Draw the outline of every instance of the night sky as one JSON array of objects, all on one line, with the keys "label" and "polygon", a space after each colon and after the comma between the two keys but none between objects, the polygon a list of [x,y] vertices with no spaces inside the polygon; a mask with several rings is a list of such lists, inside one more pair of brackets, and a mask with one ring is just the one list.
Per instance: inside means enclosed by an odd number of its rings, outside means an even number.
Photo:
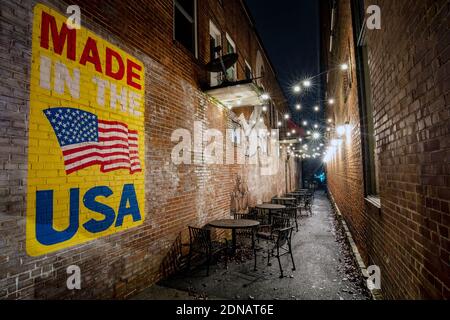
[{"label": "night sky", "polygon": [[[319,99],[319,93],[317,81],[309,92],[298,95],[293,93],[292,88],[294,84],[308,77],[319,74],[319,5],[317,0],[245,0],[255,21],[257,30],[261,37],[265,47],[278,75],[279,81],[290,103],[290,107],[293,109],[291,113],[307,120],[312,121],[320,115],[311,111]],[[303,109],[300,113],[294,109],[295,103],[300,103]]]}]

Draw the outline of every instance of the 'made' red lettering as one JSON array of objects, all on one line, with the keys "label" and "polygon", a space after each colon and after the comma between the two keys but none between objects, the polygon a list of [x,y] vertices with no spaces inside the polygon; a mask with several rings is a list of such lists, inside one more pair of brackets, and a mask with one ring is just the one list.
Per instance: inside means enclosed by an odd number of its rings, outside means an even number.
[{"label": "'made' red lettering", "polygon": [[[127,84],[136,89],[141,90],[142,86],[138,83],[142,78],[142,66],[124,57],[119,53],[113,49],[106,47],[104,52],[101,52],[104,58],[105,65],[103,67],[96,40],[89,36],[83,47],[77,49],[77,45],[81,45],[81,43],[77,43],[77,29],[69,29],[66,23],[62,23],[62,26],[59,28],[55,17],[48,13],[42,11],[41,24],[41,31],[40,46],[45,49],[49,50],[50,44],[52,40],[53,50],[57,55],[62,55],[66,46],[66,51],[67,59],[74,61],[77,59],[77,51],[83,49],[80,57],[79,64],[84,65],[90,62],[98,73],[103,73],[110,78],[121,81],[126,75]],[[116,64],[117,68],[113,68]]]},{"label": "'made' red lettering", "polygon": [[102,73],[102,68],[99,55],[96,41],[90,37],[89,37],[86,43],[79,63],[82,65],[86,65],[87,61],[88,62],[92,63],[95,67],[96,71]]},{"label": "'made' red lettering", "polygon": [[49,34],[51,31],[51,35],[53,44],[53,49],[56,54],[61,55],[64,48],[66,41],[67,43],[67,58],[74,61],[76,60],[76,29],[69,29],[64,22],[61,29],[59,33],[55,17],[50,15],[45,12],[42,12],[41,27],[41,37],[40,46],[45,49],[49,49]]},{"label": "'made' red lettering", "polygon": [[[125,72],[125,68],[124,63],[120,54],[113,50],[109,48],[106,48],[106,63],[105,74],[110,77],[117,80],[122,80],[124,76]],[[113,66],[113,58],[115,59],[118,65],[118,69],[119,70],[115,71],[112,70]]]},{"label": "'made' red lettering", "polygon": [[140,72],[141,70],[142,72],[142,67],[132,61],[128,59],[127,60],[127,84],[139,90],[141,90],[141,85],[133,81],[135,79],[140,80],[141,78],[140,74],[135,73],[133,69],[135,69]]}]

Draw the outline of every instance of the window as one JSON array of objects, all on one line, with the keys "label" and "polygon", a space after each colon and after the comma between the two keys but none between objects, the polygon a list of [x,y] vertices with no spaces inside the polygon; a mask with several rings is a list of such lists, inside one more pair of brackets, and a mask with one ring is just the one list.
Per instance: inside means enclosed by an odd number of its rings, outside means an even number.
[{"label": "window", "polygon": [[253,78],[252,74],[252,70],[250,65],[246,60],[245,63],[245,76],[247,80],[251,80]]},{"label": "window", "polygon": [[196,12],[197,0],[174,0],[174,39],[178,41],[197,57],[197,16]]},{"label": "window", "polygon": [[[216,27],[212,21],[210,21],[210,61],[211,61],[219,57],[219,53],[215,50],[217,46],[221,46],[221,33],[217,27]],[[211,87],[219,85],[221,81],[220,77],[220,73],[216,73],[212,72],[210,74],[210,83]]]},{"label": "window", "polygon": [[[228,54],[232,53],[236,53],[236,46],[234,42],[228,34],[226,36],[226,53]],[[237,70],[236,65],[235,63],[232,67],[227,70],[227,79],[230,81],[236,81],[237,79]]]},{"label": "window", "polygon": [[356,55],[358,90],[359,105],[361,117],[361,136],[363,151],[364,171],[365,193],[368,198],[378,198],[379,190],[379,163],[376,152],[376,145],[374,131],[374,120],[371,94],[372,96],[368,61],[367,46],[364,41],[365,21],[365,8],[363,0],[353,0],[352,4],[354,30],[354,37],[358,44],[355,51]]}]

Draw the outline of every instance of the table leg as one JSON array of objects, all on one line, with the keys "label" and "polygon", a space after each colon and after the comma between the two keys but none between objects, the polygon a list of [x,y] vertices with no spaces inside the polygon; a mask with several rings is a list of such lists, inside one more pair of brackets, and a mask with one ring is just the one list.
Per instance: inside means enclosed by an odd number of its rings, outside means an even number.
[{"label": "table leg", "polygon": [[234,229],[232,229],[232,250],[233,254],[235,253],[236,249],[236,230]]}]

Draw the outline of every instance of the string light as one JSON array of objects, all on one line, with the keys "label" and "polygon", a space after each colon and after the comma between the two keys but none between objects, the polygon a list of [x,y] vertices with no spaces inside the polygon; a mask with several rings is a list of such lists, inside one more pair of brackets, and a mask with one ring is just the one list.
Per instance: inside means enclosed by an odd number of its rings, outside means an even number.
[{"label": "string light", "polygon": [[305,88],[311,87],[312,83],[310,80],[304,80],[303,82],[303,86],[307,87]]}]

